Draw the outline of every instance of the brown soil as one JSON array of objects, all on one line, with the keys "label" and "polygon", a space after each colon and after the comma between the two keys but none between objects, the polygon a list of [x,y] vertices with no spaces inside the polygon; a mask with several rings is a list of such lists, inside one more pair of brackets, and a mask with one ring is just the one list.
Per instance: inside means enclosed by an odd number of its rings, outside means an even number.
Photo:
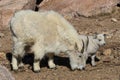
[{"label": "brown soil", "polygon": [[[41,68],[41,72],[39,73],[34,73],[31,68],[33,57],[31,56],[25,56],[27,57],[27,61],[23,62],[25,63],[25,71],[16,73],[12,71],[11,70],[9,59],[11,58],[10,52],[11,54],[11,48],[12,42],[10,33],[8,29],[6,30],[0,31],[5,34],[5,36],[0,38],[1,48],[0,46],[0,51],[3,52],[7,53],[6,55],[2,56],[0,56],[0,63],[8,68],[15,78],[17,80],[120,80],[120,11],[119,7],[115,12],[109,15],[109,14],[102,16],[93,17],[89,18],[81,17],[76,17],[68,19],[75,27],[80,34],[92,34],[96,32],[101,33],[108,33],[110,37],[106,39],[107,44],[99,50],[97,56],[100,60],[96,62],[97,64],[97,66],[93,67],[88,63],[85,70],[81,71],[77,70],[73,71],[70,70],[69,61],[69,59],[65,56],[64,55],[57,57],[56,55],[55,60],[56,65],[57,63],[57,69],[49,69],[47,66],[47,60],[45,57],[43,60],[41,64],[40,63]],[[108,48],[112,50],[112,52],[110,56],[106,56],[102,55],[102,52]],[[117,23],[116,21],[112,21],[112,17],[113,18],[117,19]]]}]

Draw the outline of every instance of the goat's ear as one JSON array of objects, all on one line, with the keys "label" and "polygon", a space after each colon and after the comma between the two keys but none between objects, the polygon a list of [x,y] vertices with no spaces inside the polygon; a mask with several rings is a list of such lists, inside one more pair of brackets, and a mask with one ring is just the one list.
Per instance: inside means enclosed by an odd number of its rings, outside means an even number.
[{"label": "goat's ear", "polygon": [[78,50],[78,46],[76,42],[74,48],[76,50]]}]

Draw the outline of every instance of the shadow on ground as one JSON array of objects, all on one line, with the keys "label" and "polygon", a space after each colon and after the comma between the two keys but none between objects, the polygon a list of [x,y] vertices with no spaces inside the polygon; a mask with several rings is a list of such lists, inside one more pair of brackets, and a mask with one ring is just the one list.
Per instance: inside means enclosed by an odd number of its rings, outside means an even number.
[{"label": "shadow on ground", "polygon": [[[68,57],[64,57],[54,56],[54,63],[57,65],[61,66],[65,66],[69,68],[70,68],[69,62],[69,58]],[[26,54],[22,60],[25,65],[28,64],[31,66],[33,65],[34,59],[34,54],[27,54],[27,56]],[[46,67],[47,66],[48,68],[48,58],[46,56],[41,60],[40,67]],[[9,62],[10,64],[12,60],[12,53],[8,53],[7,52],[6,57]],[[12,70],[12,67],[11,68]]]}]

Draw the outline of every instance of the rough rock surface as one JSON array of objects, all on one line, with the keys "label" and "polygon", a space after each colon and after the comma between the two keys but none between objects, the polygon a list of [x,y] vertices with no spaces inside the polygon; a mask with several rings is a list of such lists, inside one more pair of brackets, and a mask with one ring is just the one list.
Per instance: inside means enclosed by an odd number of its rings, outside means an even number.
[{"label": "rough rock surface", "polygon": [[8,70],[7,68],[1,65],[0,66],[0,80],[15,80],[15,79]]},{"label": "rough rock surface", "polygon": [[43,0],[39,5],[40,11],[41,9],[46,10],[50,10],[52,9],[59,12],[63,14],[69,13],[71,14],[72,12],[72,15],[82,15],[86,17],[97,15],[103,13],[103,14],[106,13],[111,13],[113,11],[113,7],[119,3],[120,1],[120,0]]},{"label": "rough rock surface", "polygon": [[11,38],[10,35],[11,37],[9,29],[9,25],[8,25],[11,18],[14,14],[16,11],[23,9],[30,9],[34,10],[36,5],[36,0],[0,0],[0,33],[4,34],[4,37],[1,37],[0,35],[0,42],[3,42],[1,43],[0,44],[0,50],[3,51],[1,48],[7,48],[5,47],[9,48],[9,51],[11,49],[11,45],[9,43],[7,46],[5,42],[11,42]]},{"label": "rough rock surface", "polygon": [[10,20],[15,11],[17,11],[23,9],[35,9],[35,5],[36,1],[34,0],[0,0],[0,30],[4,30],[7,26],[8,27],[9,20]]}]

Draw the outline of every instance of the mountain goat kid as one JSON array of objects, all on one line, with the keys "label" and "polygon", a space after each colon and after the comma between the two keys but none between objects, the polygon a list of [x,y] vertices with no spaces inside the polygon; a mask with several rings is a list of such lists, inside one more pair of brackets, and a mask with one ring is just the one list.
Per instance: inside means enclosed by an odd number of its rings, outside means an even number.
[{"label": "mountain goat kid", "polygon": [[34,58],[33,69],[35,72],[39,72],[40,70],[39,61],[46,55],[48,55],[49,59],[48,61],[48,65],[51,69],[52,68],[56,67],[53,61],[53,52],[56,56],[57,55],[62,52],[68,54],[70,61],[71,68],[72,70],[77,69],[83,69],[85,63],[84,58],[81,53],[82,46],[82,41],[79,40],[79,35],[72,25],[59,14],[53,11],[35,12],[36,11],[27,10],[23,10],[18,12],[12,17],[10,24],[10,28],[13,35],[13,45],[12,62],[12,66],[13,70],[17,71],[19,67],[23,67],[22,59],[25,54],[25,49],[24,51],[25,46],[30,45],[32,50],[34,54]]},{"label": "mountain goat kid", "polygon": [[107,35],[103,34],[94,34],[94,36],[91,36],[79,35],[80,41],[82,40],[83,44],[83,50],[82,48],[83,52],[84,57],[85,56],[87,62],[88,57],[91,57],[91,62],[92,66],[93,66],[97,65],[95,63],[95,58],[97,50],[102,46],[105,45],[106,41],[105,43],[105,36]]}]

